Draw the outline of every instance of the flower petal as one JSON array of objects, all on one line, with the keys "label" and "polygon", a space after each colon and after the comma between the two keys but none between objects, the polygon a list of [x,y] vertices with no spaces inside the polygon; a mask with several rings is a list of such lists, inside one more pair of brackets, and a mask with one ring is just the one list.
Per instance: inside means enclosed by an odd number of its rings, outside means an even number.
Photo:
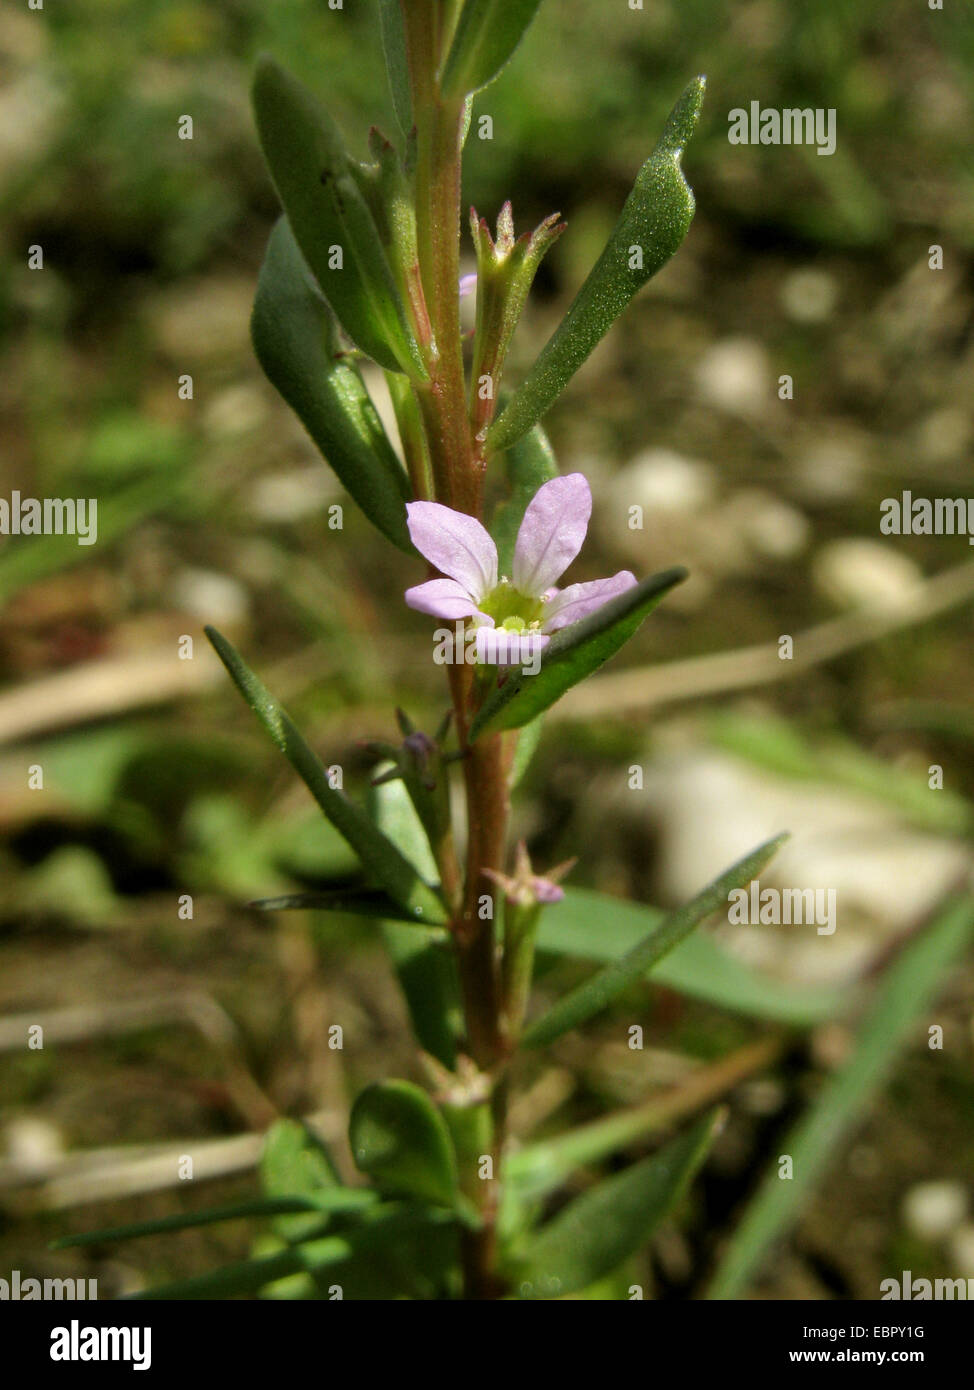
[{"label": "flower petal", "polygon": [[518,534],[513,563],[512,581],[518,592],[538,598],[557,580],[579,552],[584,541],[591,513],[592,501],[588,482],[580,472],[552,479],[541,487],[526,509]]},{"label": "flower petal", "polygon": [[636,584],[635,576],[628,570],[623,570],[611,577],[569,586],[557,593],[546,606],[543,630],[549,633],[556,631],[590,614],[611,599],[624,592]]},{"label": "flower petal", "polygon": [[476,658],[479,663],[503,666],[518,665],[531,661],[548,643],[550,638],[536,631],[517,632],[502,628],[491,628],[481,627],[476,634]]},{"label": "flower petal", "polygon": [[477,605],[461,584],[452,579],[434,579],[408,589],[405,593],[405,600],[408,606],[417,611],[452,621],[473,617],[478,614]]},{"label": "flower petal", "polygon": [[407,523],[411,539],[417,550],[441,572],[459,583],[476,604],[497,584],[497,553],[495,544],[486,529],[474,518],[435,502],[420,501],[407,504]]},{"label": "flower petal", "polygon": [[564,890],[554,882],[539,876],[534,876],[531,881],[536,902],[543,904],[552,904],[562,900],[564,896]]}]

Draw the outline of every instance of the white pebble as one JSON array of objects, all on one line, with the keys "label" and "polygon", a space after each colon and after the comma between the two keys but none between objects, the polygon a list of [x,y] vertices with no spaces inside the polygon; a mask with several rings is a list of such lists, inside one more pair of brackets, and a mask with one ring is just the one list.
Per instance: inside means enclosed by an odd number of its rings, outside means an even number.
[{"label": "white pebble", "polygon": [[238,581],[227,575],[213,571],[187,568],[177,574],[172,581],[172,598],[182,611],[219,626],[233,626],[242,622],[248,614],[249,602],[246,590]]},{"label": "white pebble", "polygon": [[665,448],[651,448],[640,453],[616,475],[612,485],[614,500],[623,510],[634,504],[642,506],[648,517],[657,512],[696,513],[713,501],[716,493],[716,477],[714,469],[708,464]]},{"label": "white pebble", "polygon": [[[902,1206],[903,1221],[910,1233],[921,1240],[932,1241],[943,1240],[957,1230],[966,1217],[968,1208],[968,1195],[962,1184],[947,1179],[916,1184],[905,1195]],[[974,1273],[974,1248],[971,1249],[972,1271]],[[966,1229],[974,1236],[974,1226]]]},{"label": "white pebble", "polygon": [[892,614],[908,611],[915,599],[923,576],[919,568],[910,558],[885,543],[861,538],[851,538],[830,542],[815,555],[812,568],[814,579],[821,592],[842,607],[861,608]]},{"label": "white pebble", "polygon": [[838,286],[834,277],[826,271],[813,268],[803,268],[790,273],[783,282],[781,290],[781,302],[787,314],[795,321],[805,323],[819,323],[827,321],[832,315],[838,298]]},{"label": "white pebble", "polygon": [[731,338],[713,344],[704,354],[699,363],[696,374],[698,388],[705,400],[731,413],[747,417],[762,413],[767,404],[771,374],[767,354],[759,342],[745,338]]},{"label": "white pebble", "polygon": [[328,469],[319,462],[309,467],[271,474],[258,479],[252,489],[250,503],[253,514],[261,520],[272,523],[290,523],[321,511],[326,504],[341,495],[340,485]]}]

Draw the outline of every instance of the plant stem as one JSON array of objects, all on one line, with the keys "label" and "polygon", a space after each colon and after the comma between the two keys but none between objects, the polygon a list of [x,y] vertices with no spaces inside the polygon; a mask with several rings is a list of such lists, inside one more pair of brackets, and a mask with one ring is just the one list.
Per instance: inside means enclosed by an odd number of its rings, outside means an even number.
[{"label": "plant stem", "polygon": [[506,1128],[507,1096],[506,1073],[496,1074],[506,1055],[502,1028],[499,973],[496,959],[495,926],[492,915],[482,919],[479,910],[481,900],[500,901],[494,883],[483,871],[503,867],[509,801],[506,754],[500,734],[467,746],[468,710],[474,679],[469,666],[450,666],[450,676],[461,746],[468,750],[464,762],[468,824],[466,878],[462,909],[452,923],[469,1050],[481,1070],[496,1072],[490,1104],[492,1120],[490,1142],[493,1178],[478,1182],[473,1195],[481,1215],[481,1230],[462,1233],[461,1248],[466,1298],[484,1299],[498,1297],[499,1287],[495,1270],[497,1201]]},{"label": "plant stem", "polygon": [[430,382],[416,385],[416,393],[426,426],[437,498],[447,505],[476,515],[479,508],[479,474],[471,468],[471,442],[465,407],[465,390],[459,310],[459,268],[461,145],[464,102],[442,99],[435,76],[443,41],[441,6],[402,3],[410,68],[416,135],[415,193],[419,266],[432,332],[428,365]]},{"label": "plant stem", "polygon": [[[419,269],[432,338],[427,345],[428,383],[412,383],[426,436],[436,501],[479,518],[482,506],[482,469],[474,455],[467,405],[459,308],[459,260],[461,169],[464,102],[442,97],[436,75],[456,13],[456,4],[401,0],[416,126],[415,203]],[[507,771],[501,736],[466,743],[475,690],[472,668],[455,663],[449,673],[458,736],[464,759],[468,833],[467,859],[462,898],[452,924],[469,1051],[480,1070],[490,1072],[504,1059],[493,913],[480,917],[481,902],[495,902],[494,884],[484,871],[503,869],[508,811]],[[471,1191],[482,1218],[481,1229],[462,1234],[465,1296],[485,1299],[497,1294],[495,1220],[505,1105],[501,1094],[492,1097],[489,1142],[494,1171],[491,1181],[471,1180]]]},{"label": "plant stem", "polygon": [[500,1027],[500,1002],[493,915],[481,918],[480,903],[487,899],[492,905],[497,897],[495,885],[483,870],[503,867],[508,808],[508,787],[500,736],[467,745],[468,711],[473,681],[470,667],[454,665],[449,668],[459,740],[465,750],[464,767],[468,828],[465,886],[461,909],[452,924],[471,1055],[482,1069],[489,1070],[503,1057],[503,1046]]}]

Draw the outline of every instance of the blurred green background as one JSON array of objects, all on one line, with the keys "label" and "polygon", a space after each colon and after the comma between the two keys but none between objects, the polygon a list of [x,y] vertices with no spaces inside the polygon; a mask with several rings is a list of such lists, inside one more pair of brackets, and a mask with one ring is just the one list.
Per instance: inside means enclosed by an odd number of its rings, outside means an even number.
[{"label": "blurred green background", "polygon": [[[0,1270],[98,1275],[103,1296],[246,1253],[253,1232],[243,1224],[64,1256],[45,1249],[56,1235],[251,1192],[256,1136],[275,1113],[311,1114],[340,1153],[349,1097],[377,1075],[416,1074],[394,979],[371,932],[345,919],[255,914],[248,899],[340,880],[352,863],[209,660],[200,627],[209,620],[229,633],[358,794],[370,776],[361,738],[391,736],[396,702],[430,729],[443,711],[426,621],[400,604],[416,574],[347,505],[342,532],[326,526],[340,489],[255,366],[246,321],[275,202],[251,125],[247,96],[254,57],[265,48],[320,92],[363,158],[369,124],[394,132],[372,4],[77,0],[70,6],[0,12],[0,495],[98,497],[99,543],[87,549],[62,536],[0,543]],[[830,939],[803,928],[742,929],[729,943],[751,964],[791,983],[842,984],[867,973],[970,872],[974,755],[971,551],[965,537],[883,537],[878,506],[885,496],[972,496],[974,24],[962,8],[850,0],[832,3],[549,0],[504,76],[477,98],[463,193],[490,220],[510,196],[519,232],[559,208],[569,228],[544,265],[512,352],[511,380],[540,347],[595,258],[669,108],[695,72],[709,77],[703,119],[684,161],[698,209],[687,243],[581,371],[547,422],[563,471],[585,470],[596,496],[591,543],[573,577],[686,563],[693,574],[581,702],[552,716],[516,815],[542,865],[582,850],[575,882],[659,904],[683,899],[767,832],[794,830],[783,881],[837,886],[841,925]],[[916,1030],[882,1099],[869,1104],[797,1226],[753,1287],[759,1297],[873,1297],[888,1273],[974,1276],[971,960],[947,980],[934,1020],[945,1027],[944,1053],[931,1055]],[[526,1075],[519,1132],[536,1136],[681,1083],[698,1065],[760,1035],[765,1025],[657,989],[643,993]],[[848,1053],[855,1022],[838,1019],[802,1034],[780,1066],[733,1093],[731,1119],[696,1196],[634,1271],[659,1297],[693,1297],[789,1122]],[[836,108],[837,152],[728,144],[728,111],[757,99],[762,105]],[[796,664],[730,660],[716,668],[707,656],[776,642],[794,636]],[[540,990],[563,989],[585,966],[547,960]],[[197,1153],[197,1184],[173,1182],[171,1154]],[[624,1043],[634,1006],[647,1031],[643,1052]],[[22,1045],[34,1017],[50,1024],[42,1052]],[[345,1028],[344,1051],[326,1046],[331,1023]],[[195,638],[193,660],[176,657],[181,636]],[[628,529],[632,505],[644,507],[645,529]],[[478,139],[478,115],[492,116],[492,139]]]}]

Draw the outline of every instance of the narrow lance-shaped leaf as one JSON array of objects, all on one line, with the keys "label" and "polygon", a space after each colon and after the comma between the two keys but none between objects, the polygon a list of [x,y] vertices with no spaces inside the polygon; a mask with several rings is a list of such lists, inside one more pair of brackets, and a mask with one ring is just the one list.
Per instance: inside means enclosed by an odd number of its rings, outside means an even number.
[{"label": "narrow lance-shaped leaf", "polygon": [[247,903],[249,907],[264,911],[310,910],[334,912],[389,921],[408,922],[415,928],[416,920],[414,914],[403,908],[384,891],[350,887],[339,889],[286,894],[270,898],[257,900]]},{"label": "narrow lance-shaped leaf", "polygon": [[[406,1001],[414,1034],[421,1047],[452,1071],[455,1064],[457,1039],[460,1025],[459,991],[454,954],[444,947],[442,930],[403,925],[396,919],[387,919],[382,926],[382,934]],[[436,873],[433,855],[418,815],[401,779],[370,786],[366,803],[375,822],[424,879],[432,879]]]},{"label": "narrow lance-shaped leaf", "polygon": [[49,1248],[57,1250],[176,1232],[221,1222],[314,1213],[315,1226],[321,1226],[324,1217],[335,1213],[356,1214],[376,1204],[379,1199],[378,1194],[367,1188],[335,1188],[321,1191],[312,1196],[261,1197],[229,1205],[190,1212],[67,1236],[52,1242]]},{"label": "narrow lance-shaped leaf", "polygon": [[301,252],[346,332],[363,351],[384,367],[422,379],[427,376],[371,212],[351,172],[339,130],[311,93],[266,55],[258,61],[253,94],[255,113],[261,145],[279,196]]},{"label": "narrow lance-shaped leaf", "polygon": [[519,1292],[523,1298],[552,1298],[580,1291],[612,1271],[646,1244],[661,1221],[682,1196],[707,1155],[722,1118],[720,1112],[709,1115],[659,1152],[604,1180],[569,1203],[533,1239],[515,1269]]},{"label": "narrow lance-shaped leaf", "polygon": [[669,116],[656,148],[643,166],[605,248],[567,312],[514,396],[488,432],[487,443],[491,453],[508,447],[540,419],[636,293],[678,249],[688,231],[694,209],[694,198],[681,169],[682,152],[696,125],[706,81],[699,76],[687,88]]},{"label": "narrow lance-shaped leaf", "polygon": [[441,925],[447,920],[443,904],[434,890],[360,808],[340,791],[331,787],[326,770],[299,732],[288,714],[250,670],[227,639],[210,626],[204,631],[255,716],[298,773],[326,816],[357,854],[367,874],[418,922],[428,925]]},{"label": "narrow lance-shaped leaf", "polygon": [[405,503],[411,495],[406,475],[386,435],[358,370],[341,351],[331,311],[309,272],[286,219],[282,217],[272,231],[259,280],[251,323],[254,350],[265,374],[295,412],[337,476],[371,522],[400,549],[412,553],[406,522]]},{"label": "narrow lance-shaped leaf", "polygon": [[[790,985],[775,977],[750,968],[708,934],[694,932],[653,968],[655,982],[689,997],[700,999],[729,1011],[803,1027],[840,1016],[853,1003],[854,991],[850,986]],[[563,900],[546,908],[539,921],[537,951],[606,962],[622,957],[662,923],[667,914],[659,909],[583,889],[567,888]]]},{"label": "narrow lance-shaped leaf", "polygon": [[540,488],[558,474],[557,463],[550,443],[542,427],[537,424],[531,431],[504,453],[504,463],[510,492],[509,497],[499,504],[494,514],[490,529],[498,551],[498,569],[500,574],[509,576],[512,571],[514,553],[518,531],[528,505]]},{"label": "narrow lance-shaped leaf", "polygon": [[675,568],[651,577],[632,587],[608,602],[587,617],[556,632],[542,652],[538,668],[533,675],[517,667],[486,698],[471,727],[471,741],[489,732],[522,727],[538,717],[571,687],[597,669],[623,646],[670,589],[687,577],[687,570]]},{"label": "narrow lance-shaped leaf", "polygon": [[276,1253],[230,1264],[202,1274],[191,1276],[127,1296],[124,1301],[214,1299],[223,1299],[257,1293],[261,1289],[278,1280],[297,1273],[322,1271],[347,1260],[354,1249],[346,1237],[327,1237]]},{"label": "narrow lance-shaped leaf", "polygon": [[445,1120],[422,1088],[405,1081],[387,1081],[367,1087],[356,1099],[349,1119],[349,1141],[357,1166],[385,1190],[416,1197],[444,1206],[453,1206],[457,1201],[458,1183],[456,1156]]},{"label": "narrow lance-shaped leaf", "polygon": [[389,85],[397,121],[403,134],[408,136],[413,124],[411,93],[404,27],[399,0],[378,0],[382,41]]},{"label": "narrow lance-shaped leaf", "polygon": [[478,90],[494,79],[512,56],[540,5],[540,0],[465,0],[441,77],[441,89],[447,97],[465,96]]},{"label": "narrow lance-shaped leaf", "polygon": [[830,1077],[808,1111],[779,1143],[781,1152],[791,1155],[793,1178],[782,1182],[776,1164],[766,1176],[731,1240],[707,1296],[712,1299],[739,1299],[773,1245],[795,1222],[847,1135],[888,1075],[898,1051],[911,1029],[924,1015],[949,969],[974,938],[974,900],[968,898],[951,902],[894,961],[881,981],[852,1053],[837,1073]]},{"label": "narrow lance-shaped leaf", "polygon": [[727,907],[728,895],[732,890],[745,886],[765,867],[787,837],[784,833],[765,843],[740,860],[709,885],[688,904],[667,916],[661,924],[626,954],[608,965],[562,999],[545,1015],[527,1030],[522,1039],[523,1045],[533,1047],[545,1045],[599,1013],[621,992],[639,979],[712,913]]}]

